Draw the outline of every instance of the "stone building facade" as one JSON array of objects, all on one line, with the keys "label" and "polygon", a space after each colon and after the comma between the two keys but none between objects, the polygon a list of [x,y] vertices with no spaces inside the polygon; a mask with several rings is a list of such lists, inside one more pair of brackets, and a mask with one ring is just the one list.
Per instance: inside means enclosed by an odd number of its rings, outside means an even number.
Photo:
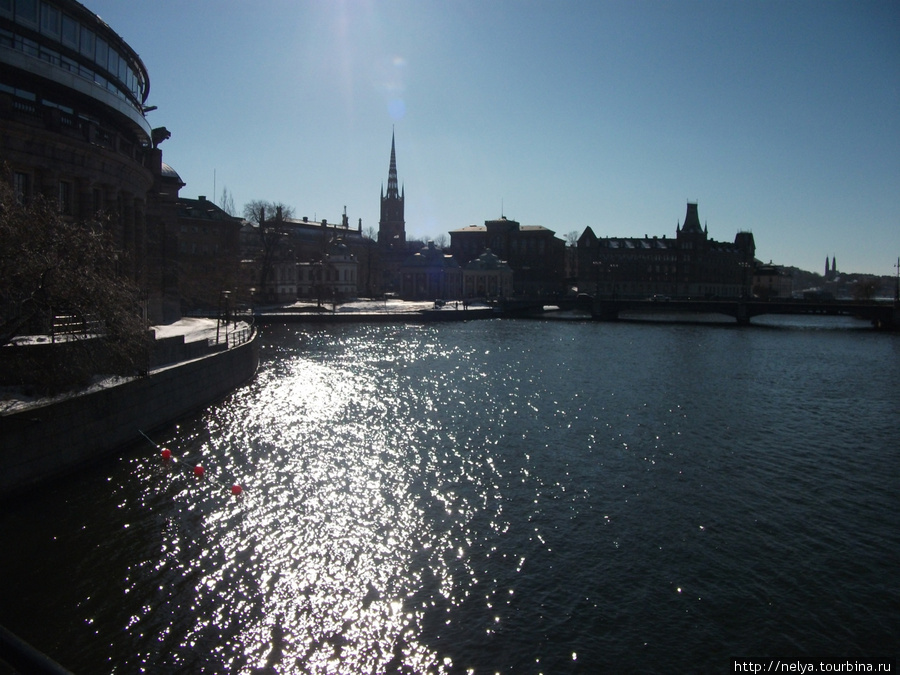
[{"label": "stone building facade", "polygon": [[514,273],[510,266],[491,251],[487,249],[483,254],[466,264],[463,269],[463,295],[464,299],[479,298],[490,300],[507,298],[513,296],[513,283]]},{"label": "stone building facade", "polygon": [[460,266],[451,255],[446,254],[430,240],[423,249],[406,258],[399,269],[400,285],[400,297],[406,300],[457,300],[461,298],[462,278]]},{"label": "stone building facade", "polygon": [[0,155],[19,199],[28,200],[40,195],[56,202],[63,217],[87,221],[101,212],[109,217],[115,241],[125,254],[128,273],[146,293],[145,312],[150,321],[159,322],[177,317],[177,295],[170,286],[175,277],[165,269],[174,229],[174,207],[158,197],[165,189],[160,144],[169,135],[165,129],[152,129],[146,118],[150,76],[136,52],[101,19],[75,0],[8,0],[0,3]]},{"label": "stone building facade", "polygon": [[696,203],[688,202],[684,224],[677,224],[675,238],[659,237],[628,238],[616,237],[598,238],[590,227],[585,229],[577,243],[579,290],[600,297],[649,297],[656,296],[706,298],[721,297],[726,298],[751,296],[756,246],[751,232],[738,232],[733,242],[719,242],[709,238],[707,229],[701,226]]},{"label": "stone building facade", "polygon": [[300,262],[297,266],[297,297],[301,300],[308,300],[340,302],[357,299],[359,278],[359,262],[348,245],[339,239],[329,244],[322,259],[314,262]]},{"label": "stone building facade", "polygon": [[331,223],[327,220],[315,221],[305,217],[300,219],[277,217],[265,223],[265,233],[261,234],[259,226],[247,223],[240,229],[242,281],[244,294],[260,303],[287,303],[311,299],[320,301],[345,300],[355,298],[362,292],[369,296],[374,279],[378,274],[378,248],[375,242],[363,236],[361,219],[356,228],[351,228],[345,208],[341,223]]},{"label": "stone building facade", "polygon": [[177,215],[176,235],[177,239],[178,283],[183,310],[216,308],[223,291],[234,292],[239,284],[240,241],[239,234],[243,223],[242,219],[229,214],[202,195],[195,199],[178,197],[176,201]]},{"label": "stone building facade", "polygon": [[463,266],[482,255],[487,249],[505,261],[513,271],[513,293],[518,295],[541,296],[556,294],[564,290],[565,272],[565,242],[555,236],[554,232],[542,226],[523,226],[518,222],[502,216],[498,219],[485,221],[483,226],[473,225],[450,232],[452,256]]},{"label": "stone building facade", "polygon": [[793,279],[789,270],[774,264],[771,261],[767,264],[759,264],[755,266],[753,277],[753,296],[766,299],[775,298],[791,298],[793,294]]}]

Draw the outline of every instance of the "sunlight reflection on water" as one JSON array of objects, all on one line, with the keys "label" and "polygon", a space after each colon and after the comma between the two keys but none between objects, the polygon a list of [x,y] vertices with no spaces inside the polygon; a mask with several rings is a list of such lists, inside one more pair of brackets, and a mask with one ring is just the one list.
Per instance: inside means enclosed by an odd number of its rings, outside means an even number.
[{"label": "sunlight reflection on water", "polygon": [[[860,507],[856,495],[865,493],[872,504],[886,499],[878,476],[855,477],[845,495],[843,462],[816,455],[824,440],[809,423],[839,414],[827,399],[794,410],[779,398],[779,377],[818,387],[807,361],[783,357],[786,352],[741,331],[686,328],[653,328],[537,327],[481,321],[478,326],[360,326],[337,329],[272,329],[256,381],[162,440],[182,461],[165,467],[139,459],[132,462],[156,541],[129,570],[126,594],[135,598],[129,630],[144,636],[138,662],[184,672],[374,673],[563,672],[599,662],[666,665],[679,644],[758,645],[758,632],[732,620],[737,608],[753,607],[748,625],[768,625],[784,614],[774,595],[792,602],[778,636],[806,630],[807,639],[822,639],[814,621],[796,620],[798,602],[811,617],[824,616],[809,598],[842,585],[845,573],[819,552],[825,542],[838,552],[845,544],[826,519],[805,520],[819,483],[831,485],[836,500],[815,503],[833,516]],[[865,522],[882,535],[868,552],[867,565],[874,570],[896,544],[879,509]],[[862,424],[880,439],[897,427],[881,416]],[[845,363],[843,348],[814,343],[835,352],[825,370]],[[199,461],[209,469],[200,481],[187,469]],[[232,481],[246,488],[240,499],[228,494]],[[753,418],[779,419],[778,428],[757,425]],[[876,411],[881,395],[876,383],[868,394]],[[655,341],[650,348],[628,342],[636,336]],[[757,562],[755,550],[766,550],[769,560]],[[597,340],[594,350],[579,349],[586,340]]]},{"label": "sunlight reflection on water", "polygon": [[[193,578],[194,603],[190,609],[207,617],[188,630],[185,643],[196,644],[213,624],[241,644],[247,663],[257,668],[295,665],[299,672],[377,672],[404,667],[419,673],[449,665],[420,640],[425,602],[433,606],[437,596],[454,605],[454,586],[448,559],[465,568],[466,524],[477,510],[489,506],[489,497],[464,486],[481,484],[493,469],[474,458],[447,457],[459,444],[455,432],[440,429],[441,390],[458,399],[464,415],[468,398],[438,369],[428,368],[431,382],[418,382],[415,396],[411,397],[409,366],[418,361],[449,361],[450,355],[437,352],[424,331],[421,340],[371,342],[364,334],[343,342],[336,357],[329,348],[309,355],[283,350],[282,359],[260,373],[254,385],[218,410],[182,453],[219,465],[219,472],[244,481],[245,497],[230,502],[209,484],[200,494],[187,480],[174,500],[185,505],[162,545],[169,558],[181,561],[181,574]],[[453,368],[466,368],[464,352],[456,349]],[[496,508],[493,526],[504,527]],[[476,441],[462,438],[464,447]]]}]

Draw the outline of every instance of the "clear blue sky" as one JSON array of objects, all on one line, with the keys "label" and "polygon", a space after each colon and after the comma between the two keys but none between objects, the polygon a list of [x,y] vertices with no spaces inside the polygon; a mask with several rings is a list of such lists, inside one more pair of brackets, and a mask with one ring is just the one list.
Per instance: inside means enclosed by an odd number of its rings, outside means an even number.
[{"label": "clear blue sky", "polygon": [[139,53],[150,73],[149,121],[173,133],[163,145],[164,158],[187,183],[182,195],[214,197],[227,186],[239,210],[253,199],[285,202],[300,215],[338,221],[345,206],[351,223],[377,228],[380,189],[387,181],[391,134],[395,128],[399,179],[406,189],[407,237],[427,238],[504,214],[527,225],[544,225],[561,237],[590,225],[598,236],[672,236],[689,200],[695,201],[713,239],[730,242],[740,229],[754,232],[758,258],[823,273],[826,256],[836,255],[839,271],[893,274],[900,251],[900,3],[893,1],[753,1],[307,0],[83,0]]}]

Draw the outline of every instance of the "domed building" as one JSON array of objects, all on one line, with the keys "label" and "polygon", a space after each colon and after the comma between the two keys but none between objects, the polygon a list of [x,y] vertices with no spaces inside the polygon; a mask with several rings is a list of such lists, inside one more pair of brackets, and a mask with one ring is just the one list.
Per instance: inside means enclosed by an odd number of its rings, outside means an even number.
[{"label": "domed building", "polygon": [[177,192],[182,184],[177,174],[164,172],[159,144],[170,135],[164,128],[152,129],[146,117],[150,76],[136,52],[100,18],[75,0],[0,0],[0,157],[19,200],[29,200],[39,195],[57,202],[62,216],[74,220],[89,220],[101,212],[109,217],[115,241],[127,255],[128,267],[125,271],[145,290],[147,319],[159,323],[177,313],[177,302],[173,308],[172,276],[164,271],[173,233]]},{"label": "domed building", "polygon": [[453,256],[444,253],[442,249],[436,247],[432,240],[421,250],[406,258],[399,269],[400,283],[400,297],[406,300],[459,300],[461,291],[461,270]]},{"label": "domed building", "polygon": [[341,239],[333,239],[328,245],[321,261],[297,263],[295,268],[299,269],[297,291],[292,299],[315,299],[320,302],[326,300],[342,302],[356,299],[358,292],[358,284],[359,262],[349,246]]},{"label": "domed building", "polygon": [[483,254],[467,263],[463,270],[463,297],[467,299],[476,298],[494,299],[509,297],[513,294],[513,283],[514,273],[511,267],[488,249]]},{"label": "domed building", "polygon": [[451,249],[454,256],[461,265],[465,265],[488,248],[506,261],[514,274],[513,286],[516,294],[535,296],[557,293],[564,288],[565,259],[565,242],[555,236],[554,231],[539,225],[525,225],[501,215],[498,219],[484,221],[484,226],[473,225],[450,231]]}]

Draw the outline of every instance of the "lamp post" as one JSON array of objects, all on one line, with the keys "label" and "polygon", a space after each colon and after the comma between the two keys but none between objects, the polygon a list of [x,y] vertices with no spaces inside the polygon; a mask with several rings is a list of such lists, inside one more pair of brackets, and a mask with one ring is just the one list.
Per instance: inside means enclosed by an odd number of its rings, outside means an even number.
[{"label": "lamp post", "polygon": [[898,257],[898,261],[895,267],[897,270],[895,290],[895,303],[900,302],[900,257]]},{"label": "lamp post", "polygon": [[230,291],[222,291],[220,295],[219,304],[219,315],[217,319],[216,344],[219,343],[220,327],[223,323],[225,330],[225,340],[228,341],[228,323],[230,319],[229,314],[229,307]]}]

